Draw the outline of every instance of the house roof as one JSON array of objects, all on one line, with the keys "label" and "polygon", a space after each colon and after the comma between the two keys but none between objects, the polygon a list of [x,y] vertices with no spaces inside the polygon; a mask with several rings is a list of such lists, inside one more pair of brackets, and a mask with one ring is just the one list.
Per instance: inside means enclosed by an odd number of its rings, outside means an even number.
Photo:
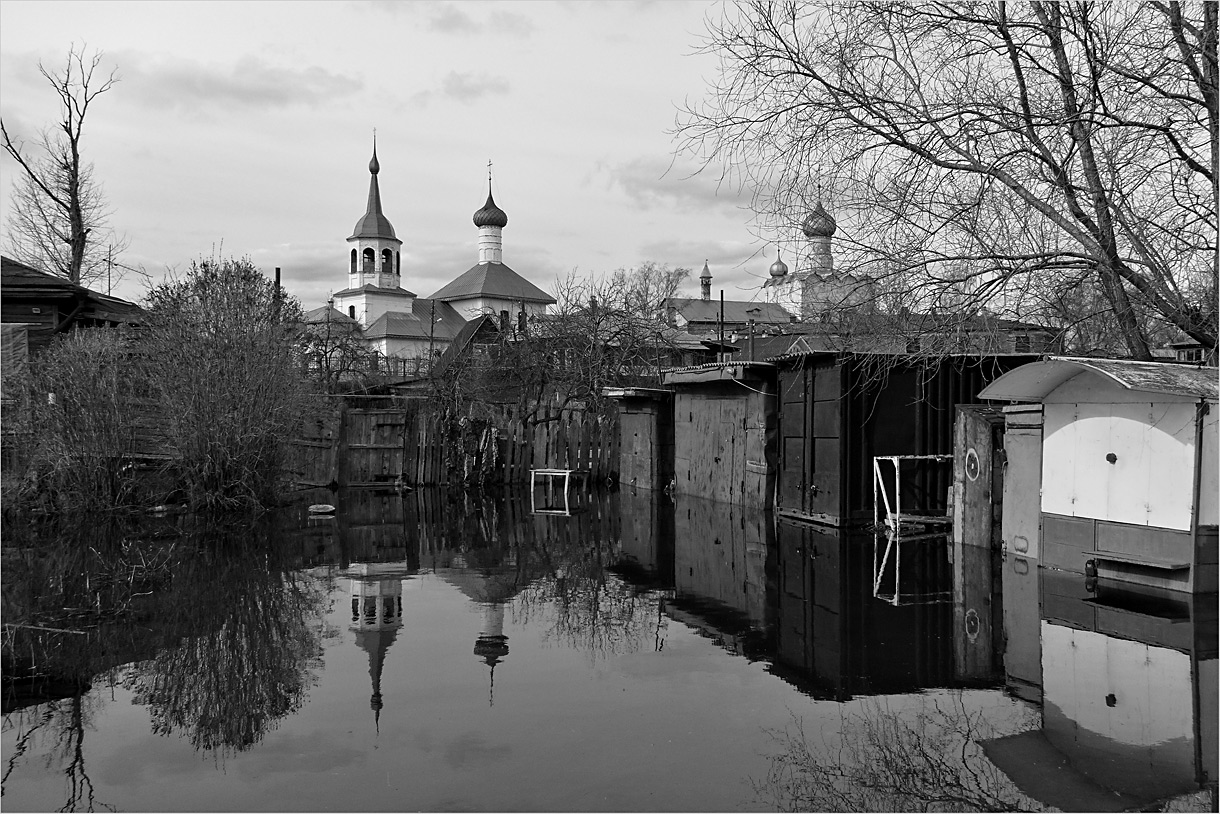
[{"label": "house roof", "polygon": [[466,320],[450,305],[444,302],[435,301],[435,312],[436,322],[434,326],[430,324],[433,300],[416,298],[412,303],[412,311],[388,311],[377,318],[364,332],[366,338],[373,339],[387,338],[404,339],[431,339],[446,342],[452,341],[466,324]]},{"label": "house roof", "polygon": [[7,298],[13,297],[44,300],[73,299],[83,300],[74,318],[80,320],[95,320],[120,323],[138,323],[143,321],[143,309],[135,303],[95,291],[74,283],[63,277],[45,272],[7,257],[0,257],[0,295]]},{"label": "house roof", "polygon": [[[724,323],[746,323],[753,317],[757,323],[778,324],[790,324],[793,320],[793,316],[781,306],[775,303],[724,300]],[[719,317],[721,304],[719,300],[705,300],[698,298],[667,298],[665,306],[674,308],[689,322],[715,323]],[[757,317],[747,312],[754,309],[758,309]]]},{"label": "house roof", "polygon": [[1024,401],[1040,401],[1068,380],[1085,371],[1093,373],[1127,390],[1216,400],[1220,394],[1220,371],[1214,368],[1153,362],[1054,356],[1017,368],[999,377],[980,392],[979,396],[986,399]]},{"label": "house roof", "polygon": [[0,257],[0,286],[5,296],[26,295],[70,297],[78,294],[85,289],[63,277],[47,273],[7,257]]},{"label": "house roof", "polygon": [[486,328],[497,334],[499,333],[499,326],[496,318],[489,314],[484,314],[467,321],[443,352],[437,364],[436,372],[440,373],[446,370],[467,348],[474,340],[478,333]]},{"label": "house roof", "polygon": [[554,298],[524,278],[505,264],[494,262],[478,263],[450,282],[432,295],[433,299],[448,301],[485,297],[551,304],[557,302]]}]

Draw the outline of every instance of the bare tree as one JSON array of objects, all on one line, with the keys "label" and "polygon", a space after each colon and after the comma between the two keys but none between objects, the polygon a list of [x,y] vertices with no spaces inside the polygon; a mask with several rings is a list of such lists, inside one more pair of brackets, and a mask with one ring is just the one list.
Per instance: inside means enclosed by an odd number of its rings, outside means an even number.
[{"label": "bare tree", "polygon": [[92,165],[83,161],[81,153],[84,120],[94,99],[111,89],[118,79],[114,71],[103,77],[97,72],[104,56],[99,51],[88,57],[85,49],[71,46],[62,69],[54,72],[39,62],[39,71],[58,95],[61,119],[53,129],[43,130],[32,151],[22,139],[14,138],[0,119],[0,135],[4,149],[23,171],[14,185],[7,227],[7,248],[19,260],[79,283],[104,276],[116,250],[124,249],[127,241],[116,238],[107,225],[110,214],[100,185],[94,178]]},{"label": "bare tree", "polygon": [[556,281],[556,304],[547,314],[533,318],[523,332],[516,327],[502,333],[502,340],[488,359],[471,358],[446,370],[444,403],[457,404],[483,400],[516,400],[522,414],[536,419],[540,409],[548,406],[556,411],[578,403],[591,413],[600,413],[606,405],[601,392],[603,387],[657,382],[658,360],[670,351],[676,331],[664,323],[664,300],[673,296],[691,271],[649,261],[631,269],[619,269],[605,276],[581,275],[574,271]]},{"label": "bare tree", "polygon": [[720,74],[705,102],[687,106],[678,118],[681,147],[722,168],[728,181],[752,185],[760,233],[799,227],[818,199],[829,199],[840,222],[842,266],[882,281],[877,288],[917,306],[939,302],[949,319],[987,309],[1018,319],[1073,318],[1048,307],[1069,282],[1094,286],[1127,354],[1150,359],[1149,337],[1160,324],[1184,332],[1211,349],[1217,342],[1217,79],[1217,6],[1168,2],[1137,4],[961,2],[876,3],[859,0],[743,0],[710,23],[704,50],[721,56]]}]

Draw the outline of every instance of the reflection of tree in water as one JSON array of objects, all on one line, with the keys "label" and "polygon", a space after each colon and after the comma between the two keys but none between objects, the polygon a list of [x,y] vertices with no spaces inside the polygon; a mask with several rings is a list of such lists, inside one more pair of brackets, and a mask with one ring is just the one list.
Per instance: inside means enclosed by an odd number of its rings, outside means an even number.
[{"label": "reflection of tree in water", "polygon": [[184,735],[196,749],[241,751],[255,744],[284,717],[300,709],[320,667],[323,632],[322,620],[328,600],[324,587],[303,575],[287,571],[271,548],[248,542],[244,547],[216,547],[191,561],[177,576],[193,586],[182,599],[189,604],[179,610],[192,620],[191,628],[202,631],[136,665],[124,683],[135,692],[137,702],[149,705],[154,733]]},{"label": "reflection of tree in water", "polygon": [[[1043,807],[1019,792],[1013,783],[984,756],[979,742],[995,735],[982,712],[967,710],[959,691],[947,697],[907,696],[902,702],[911,706],[896,710],[875,699],[865,700],[859,712],[841,712],[841,727],[829,737],[824,728],[818,744],[810,739],[800,717],[782,731],[769,731],[780,750],[770,756],[770,767],[766,779],[754,782],[755,792],[772,809],[788,811],[1041,811]],[[1037,727],[1037,713],[1027,711],[1021,729]]]},{"label": "reflection of tree in water", "polygon": [[516,599],[513,606],[516,617],[523,623],[536,616],[547,620],[548,627],[543,635],[544,641],[554,641],[585,652],[592,660],[639,651],[645,641],[651,641],[658,622],[657,601],[608,571],[608,543],[596,541],[566,545],[538,545],[537,554],[545,569],[544,576],[528,585]]},{"label": "reflection of tree in water", "polygon": [[2,786],[7,784],[10,775],[38,738],[47,738],[45,760],[47,766],[60,765],[65,779],[66,800],[58,810],[66,812],[85,811],[93,812],[99,808],[113,811],[114,807],[96,800],[92,781],[86,770],[84,743],[94,708],[99,699],[95,694],[79,694],[50,703],[15,711],[4,716],[4,731],[17,730],[16,744],[6,760]]}]

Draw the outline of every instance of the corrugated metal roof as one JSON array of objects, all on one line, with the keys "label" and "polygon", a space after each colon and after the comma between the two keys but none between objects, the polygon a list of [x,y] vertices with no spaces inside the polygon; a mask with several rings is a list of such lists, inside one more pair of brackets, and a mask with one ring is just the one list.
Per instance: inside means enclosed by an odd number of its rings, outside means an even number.
[{"label": "corrugated metal roof", "polygon": [[[730,323],[747,323],[752,317],[757,323],[768,324],[790,324],[793,319],[792,315],[776,303],[724,300],[724,321]],[[689,322],[715,323],[719,317],[720,311],[720,301],[716,299],[705,300],[697,298],[667,298],[665,305],[676,309],[679,314]],[[759,312],[754,316],[748,312],[755,309]]]},{"label": "corrugated metal roof", "polygon": [[1220,370],[1213,368],[1155,362],[1051,356],[1044,360],[1024,365],[996,379],[979,394],[982,399],[1025,401],[1040,401],[1068,380],[1085,371],[1096,374],[1127,390],[1216,400],[1220,394]]},{"label": "corrugated metal roof", "polygon": [[436,324],[431,325],[432,301],[425,299],[414,299],[412,312],[398,311],[389,311],[378,317],[365,331],[366,338],[432,339],[447,342],[452,341],[467,323],[449,303],[435,302]]},{"label": "corrugated metal roof", "polygon": [[447,301],[484,297],[489,297],[549,304],[556,303],[555,299],[503,263],[488,262],[477,264],[450,282],[432,295],[432,299]]},{"label": "corrugated metal roof", "polygon": [[662,384],[692,384],[710,382],[740,380],[747,372],[760,373],[767,373],[775,369],[775,365],[764,362],[719,362],[670,369],[663,371]]}]

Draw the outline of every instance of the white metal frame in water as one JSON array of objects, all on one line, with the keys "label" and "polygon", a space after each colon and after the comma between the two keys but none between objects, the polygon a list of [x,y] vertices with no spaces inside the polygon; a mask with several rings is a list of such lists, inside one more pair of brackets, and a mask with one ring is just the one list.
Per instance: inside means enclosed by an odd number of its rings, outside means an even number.
[{"label": "white metal frame in water", "polygon": [[[904,514],[901,507],[901,470],[903,462],[952,462],[953,455],[924,455],[875,456],[873,460],[874,539],[873,596],[892,605],[941,602],[951,598],[951,591],[932,591],[902,596],[900,587],[901,547],[903,542],[924,542],[946,538],[948,530],[928,531],[932,528],[952,526],[951,516]],[[893,466],[894,486],[893,503],[882,474],[882,462]],[[892,592],[883,592],[882,585],[887,567],[892,559],[894,576]],[[882,552],[882,537],[886,542]],[[904,536],[904,526],[909,533]]]}]

